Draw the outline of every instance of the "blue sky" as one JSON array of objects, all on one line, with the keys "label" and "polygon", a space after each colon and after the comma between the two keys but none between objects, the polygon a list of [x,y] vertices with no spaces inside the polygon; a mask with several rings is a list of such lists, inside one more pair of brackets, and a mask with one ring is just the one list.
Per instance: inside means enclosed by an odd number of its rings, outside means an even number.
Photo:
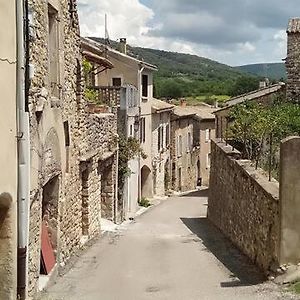
[{"label": "blue sky", "polygon": [[86,36],[104,36],[104,14],[108,14],[108,27],[110,38],[116,40],[122,37],[127,37],[128,42],[132,45],[194,54],[212,59],[231,65],[239,65],[251,63],[274,62],[280,62],[286,55],[286,28],[289,18],[300,15],[298,0],[288,0],[284,2],[279,0],[179,0],[78,0],[78,6],[81,25],[81,35]]}]

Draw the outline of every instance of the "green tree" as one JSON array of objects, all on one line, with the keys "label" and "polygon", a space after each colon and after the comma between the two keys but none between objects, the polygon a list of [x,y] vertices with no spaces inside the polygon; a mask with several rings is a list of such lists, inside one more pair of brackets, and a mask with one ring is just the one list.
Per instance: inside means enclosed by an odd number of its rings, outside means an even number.
[{"label": "green tree", "polygon": [[242,76],[243,77],[239,77],[231,87],[230,89],[229,87],[229,95],[234,96],[236,96],[244,94],[258,89],[259,85],[259,78]]},{"label": "green tree", "polygon": [[162,82],[159,89],[159,93],[160,97],[172,98],[176,98],[177,99],[183,96],[183,89],[181,85],[177,82],[174,80],[167,80],[163,82]]}]

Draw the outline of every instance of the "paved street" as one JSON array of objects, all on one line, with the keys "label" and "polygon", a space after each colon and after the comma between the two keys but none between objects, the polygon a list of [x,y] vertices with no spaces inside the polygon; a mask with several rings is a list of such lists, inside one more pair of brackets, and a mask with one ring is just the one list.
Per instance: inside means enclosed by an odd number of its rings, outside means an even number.
[{"label": "paved street", "polygon": [[119,300],[169,299],[174,300],[193,299],[202,300],[229,300],[240,299],[245,300],[282,299],[293,299],[288,295],[283,295],[276,286],[271,283],[262,283],[263,278],[256,270],[210,223],[206,218],[207,200],[206,195],[207,191],[200,191],[184,197],[177,197],[171,198],[152,208],[129,225],[123,227],[116,233],[111,233],[100,240],[80,258],[71,270],[63,277],[59,278],[56,284],[50,288],[47,294],[43,295],[42,299]]}]

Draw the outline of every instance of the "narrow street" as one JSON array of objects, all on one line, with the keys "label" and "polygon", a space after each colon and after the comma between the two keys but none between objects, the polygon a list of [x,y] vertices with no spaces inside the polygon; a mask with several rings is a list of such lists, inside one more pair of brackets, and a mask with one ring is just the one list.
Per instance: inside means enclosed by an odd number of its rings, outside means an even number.
[{"label": "narrow street", "polygon": [[230,300],[239,299],[243,300],[282,299],[294,299],[287,295],[283,295],[277,287],[271,283],[263,283],[263,278],[256,270],[210,223],[206,218],[207,200],[206,195],[208,191],[204,190],[182,197],[171,198],[152,208],[129,225],[123,227],[115,233],[111,233],[102,238],[77,261],[71,270],[62,277],[58,278],[57,283],[42,295],[42,299],[113,300],[126,299],[130,300],[159,299],[182,300],[180,299],[222,300],[226,299]]}]

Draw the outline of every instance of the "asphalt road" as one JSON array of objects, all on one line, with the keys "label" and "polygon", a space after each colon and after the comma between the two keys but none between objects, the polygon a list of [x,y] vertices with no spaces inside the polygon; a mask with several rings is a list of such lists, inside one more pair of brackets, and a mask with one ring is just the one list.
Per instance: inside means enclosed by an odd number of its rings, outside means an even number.
[{"label": "asphalt road", "polygon": [[263,284],[264,278],[248,260],[226,240],[222,234],[206,219],[207,198],[205,190],[182,197],[173,197],[152,208],[129,225],[123,226],[115,233],[111,233],[98,241],[78,259],[74,266],[49,289],[46,294],[42,294],[42,299],[60,300],[64,299],[81,300],[146,300],[150,299],[167,300],[232,300],[295,299],[291,296],[284,293],[276,286],[269,282]]}]

